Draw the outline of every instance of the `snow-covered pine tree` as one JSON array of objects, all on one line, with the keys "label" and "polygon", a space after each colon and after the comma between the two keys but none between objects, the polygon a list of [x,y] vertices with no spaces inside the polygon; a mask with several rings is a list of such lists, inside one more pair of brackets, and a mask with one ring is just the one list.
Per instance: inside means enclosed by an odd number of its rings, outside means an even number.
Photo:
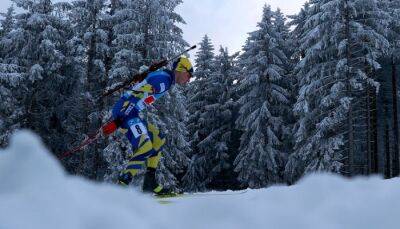
[{"label": "snow-covered pine tree", "polygon": [[[110,21],[112,21],[112,45],[111,49],[114,54],[111,63],[111,68],[109,74],[109,79],[108,86],[127,80],[134,74],[138,73],[139,69],[143,62],[143,59],[140,53],[135,47],[140,41],[139,22],[140,24],[139,13],[137,10],[137,1],[131,0],[122,0],[120,1],[113,1],[113,13],[110,17]],[[108,168],[104,179],[108,182],[115,182],[128,160],[128,154],[131,153],[129,141],[124,136],[124,134],[117,132],[114,142],[111,140],[103,152],[108,163]],[[111,100],[115,102],[120,95],[116,94]],[[110,107],[113,106],[111,102]]]},{"label": "snow-covered pine tree", "polygon": [[[195,147],[199,150],[194,153],[193,160],[189,168],[189,171],[185,179],[189,191],[195,191],[209,189],[228,189],[235,185],[235,180],[236,176],[233,170],[233,161],[236,155],[229,155],[235,150],[232,150],[233,140],[232,133],[235,128],[234,118],[233,114],[236,107],[236,103],[232,98],[232,89],[236,74],[233,65],[235,56],[230,56],[227,50],[221,47],[219,55],[216,56],[212,66],[215,70],[208,78],[203,81],[201,96],[204,104],[199,113],[199,124],[201,128],[197,131],[202,137]],[[198,182],[195,184],[189,182],[193,174],[201,175],[194,178]]]},{"label": "snow-covered pine tree", "polygon": [[236,188],[237,184],[237,175],[234,171],[233,162],[237,155],[237,148],[232,148],[237,145],[235,141],[241,141],[234,136],[237,131],[235,127],[235,112],[238,107],[237,102],[233,100],[234,96],[234,83],[238,78],[238,69],[236,65],[236,60],[237,54],[230,56],[227,49],[220,47],[219,54],[215,57],[214,66],[216,70],[211,76],[206,85],[205,92],[209,96],[208,101],[214,103],[209,103],[205,108],[206,111],[201,116],[207,122],[203,125],[207,125],[210,129],[208,136],[198,146],[206,153],[209,169],[207,180],[207,188],[223,190]]},{"label": "snow-covered pine tree", "polygon": [[273,14],[269,5],[264,5],[262,21],[258,23],[259,29],[251,33],[241,57],[241,63],[243,67],[243,77],[238,88],[242,94],[239,100],[241,105],[239,118],[237,120],[237,124],[244,132],[241,138],[240,152],[235,161],[236,170],[239,174],[238,178],[242,184],[254,188],[258,188],[277,183],[282,181],[281,172],[279,166],[283,157],[282,146],[282,138],[287,128],[282,115],[282,107],[289,104],[288,95],[288,91],[281,85],[286,73],[285,68],[288,63],[288,59],[283,51],[286,47],[282,47],[283,41],[282,35],[277,30],[272,20]]},{"label": "snow-covered pine tree", "polygon": [[200,45],[199,50],[196,54],[196,59],[195,61],[196,65],[195,80],[189,84],[188,89],[188,94],[189,98],[188,107],[189,115],[188,126],[191,137],[191,143],[194,154],[197,150],[196,145],[202,140],[201,133],[200,119],[200,115],[206,104],[204,91],[202,90],[207,80],[209,80],[210,76],[215,69],[213,66],[214,56],[214,48],[209,38],[206,34],[201,41]]},{"label": "snow-covered pine tree", "polygon": [[177,23],[184,23],[183,19],[175,12],[175,8],[182,2],[179,0],[122,0],[117,3],[113,18],[116,24],[114,26],[114,40],[113,42],[116,52],[110,77],[116,81],[120,81],[126,79],[139,71],[139,68],[144,65],[148,66],[153,63],[162,59],[173,56],[177,52],[182,50],[187,44],[182,37],[182,30],[178,27]]},{"label": "snow-covered pine tree", "polygon": [[206,34],[201,41],[199,49],[196,54],[196,70],[194,76],[195,80],[189,84],[187,91],[188,91],[188,105],[189,117],[187,125],[191,137],[190,142],[192,151],[190,155],[191,161],[187,172],[183,179],[185,189],[189,191],[206,191],[205,182],[207,173],[205,169],[208,163],[205,158],[200,156],[201,154],[198,144],[206,138],[207,134],[205,130],[208,127],[203,124],[208,123],[201,114],[205,112],[205,108],[208,104],[206,97],[207,96],[204,89],[213,72],[215,71],[214,62],[214,48],[209,38]]},{"label": "snow-covered pine tree", "polygon": [[[291,89],[292,98],[291,103],[291,107],[293,108],[295,104],[299,93],[299,89],[300,85],[299,81],[299,77],[295,77],[299,74],[299,69],[295,67],[301,60],[305,55],[305,50],[301,50],[301,37],[305,35],[306,30],[305,23],[309,16],[310,6],[308,0],[303,6],[299,13],[295,15],[289,15],[288,17],[290,20],[288,26],[293,28],[290,32],[289,42],[291,42],[290,48],[291,58],[292,67],[289,74],[292,76],[293,83]],[[293,124],[291,133],[291,137],[294,138],[293,133],[298,127],[296,126],[300,123],[295,119],[298,117],[293,117]],[[299,159],[294,159],[297,154],[292,154],[292,159],[288,161],[285,167],[292,167],[291,163],[299,162]],[[285,172],[285,181],[289,184],[293,182],[293,178],[291,174]],[[295,140],[293,138],[291,148],[293,153],[294,144]],[[294,172],[292,173],[300,174],[303,172],[301,171]],[[290,113],[294,116],[293,109]]]},{"label": "snow-covered pine tree", "polygon": [[283,50],[287,57],[291,57],[291,52],[292,46],[287,45],[291,42],[290,40],[290,35],[289,33],[290,29],[288,24],[287,23],[287,19],[286,17],[279,8],[274,12],[273,13],[272,18],[275,28],[276,32],[280,34],[281,39],[278,41],[282,43],[280,45],[282,48],[282,52]]},{"label": "snow-covered pine tree", "polygon": [[[390,43],[390,52],[379,60],[382,67],[381,71],[378,72],[378,79],[381,85],[380,90],[380,96],[383,101],[383,110],[380,103],[380,110],[387,111],[385,112],[379,112],[379,122],[386,123],[383,126],[390,128],[386,137],[390,138],[384,142],[390,144],[380,150],[387,158],[379,158],[385,160],[385,175],[387,178],[398,176],[400,172],[399,155],[399,136],[398,113],[398,86],[399,81],[397,78],[400,65],[400,1],[385,0],[383,1],[379,1],[381,8],[390,15],[390,24],[389,24],[387,36]],[[378,172],[378,162],[374,162],[373,172]],[[390,112],[390,114],[380,115],[387,112]]]},{"label": "snow-covered pine tree", "polygon": [[181,191],[183,187],[182,188],[181,180],[188,167],[190,159],[187,155],[190,153],[190,144],[188,140],[189,136],[186,124],[188,113],[186,106],[187,100],[183,94],[183,90],[179,85],[175,85],[163,99],[157,107],[159,117],[162,121],[162,126],[160,126],[162,133],[166,138],[166,143],[162,150],[163,157],[160,162],[158,170],[158,181],[162,186],[175,191]]},{"label": "snow-covered pine tree", "polygon": [[[68,15],[75,35],[74,40],[74,44],[77,52],[81,52],[81,64],[79,74],[79,78],[82,83],[75,99],[76,107],[80,107],[80,115],[76,124],[79,128],[77,131],[76,143],[82,141],[87,135],[96,131],[101,125],[105,118],[105,114],[108,110],[106,100],[96,100],[106,88],[108,80],[107,74],[111,67],[106,60],[110,58],[109,35],[108,27],[111,22],[107,14],[107,0],[76,0],[71,2],[71,9]],[[96,180],[102,180],[106,167],[105,160],[102,156],[102,152],[106,145],[104,144],[96,144],[87,148],[78,156],[70,158],[70,162],[74,164],[74,172]]]},{"label": "snow-covered pine tree", "polygon": [[394,177],[400,176],[400,161],[399,142],[400,138],[399,134],[398,113],[398,84],[398,80],[400,65],[400,1],[393,0],[389,0],[389,13],[391,17],[390,24],[391,36],[388,37],[391,44],[390,56],[391,54],[392,87],[393,109],[393,122],[394,144],[394,152],[392,164],[393,164],[392,175]]},{"label": "snow-covered pine tree", "polygon": [[371,70],[380,68],[377,59],[388,47],[388,42],[383,35],[386,20],[385,15],[377,6],[377,2],[373,0],[311,0],[308,18],[304,24],[304,31],[301,37],[301,45],[300,49],[305,51],[304,57],[299,63],[296,68],[300,89],[297,101],[294,110],[299,117],[295,132],[296,141],[295,152],[291,156],[286,168],[287,176],[294,182],[305,173],[316,171],[342,172],[349,175],[354,175],[357,167],[363,170],[366,157],[368,140],[366,128],[370,120],[363,115],[368,113],[365,109],[369,103],[367,99],[372,87],[376,90],[378,86],[371,77]]},{"label": "snow-covered pine tree", "polygon": [[14,18],[15,14],[13,5],[7,9],[7,13],[0,13],[0,15],[4,18],[0,20],[0,91],[0,101],[2,101],[2,105],[0,109],[0,147],[6,147],[10,133],[15,129],[19,128],[20,125],[19,120],[24,113],[23,108],[19,102],[21,98],[16,96],[15,90],[17,90],[24,78],[23,74],[23,70],[18,65],[11,63],[13,62],[8,63],[1,58],[4,56],[5,43],[2,41],[3,37],[7,35],[11,31],[14,26]]},{"label": "snow-covered pine tree", "polygon": [[293,109],[292,108],[296,100],[297,91],[296,82],[296,78],[293,72],[294,67],[298,60],[294,54],[296,50],[294,48],[298,46],[292,46],[297,42],[295,37],[290,34],[290,27],[291,25],[287,23],[287,19],[278,7],[277,12],[274,12],[273,17],[273,22],[276,28],[276,32],[281,35],[281,39],[277,40],[277,41],[285,54],[288,60],[287,62],[282,65],[285,71],[285,76],[279,84],[289,92],[288,96],[289,104],[282,104],[281,111],[283,112],[280,114],[284,119],[284,123],[286,123],[287,129],[282,137],[283,145],[282,151],[286,153],[283,153],[284,159],[280,165],[280,171],[284,171],[287,160],[289,156],[293,150],[294,140],[292,132],[290,129],[292,129],[296,121],[294,117]]},{"label": "snow-covered pine tree", "polygon": [[4,48],[3,63],[12,64],[23,70],[24,76],[24,85],[20,85],[16,94],[24,95],[20,102],[25,109],[24,117],[20,119],[22,127],[31,129],[39,133],[44,140],[51,148],[53,152],[59,153],[65,150],[67,145],[65,134],[69,132],[65,124],[66,115],[64,107],[65,103],[71,96],[73,85],[77,82],[71,70],[71,58],[65,54],[68,52],[68,41],[73,35],[70,25],[68,21],[54,14],[54,6],[50,0],[19,0],[14,2],[18,7],[22,7],[22,12],[15,17],[15,24],[12,30],[2,39],[1,43]]},{"label": "snow-covered pine tree", "polygon": [[141,33],[141,41],[136,47],[141,53],[144,60],[144,64],[148,65],[152,63],[156,60],[160,60],[173,55],[183,50],[184,47],[189,45],[184,40],[182,36],[183,31],[179,28],[178,24],[183,24],[185,23],[183,19],[176,11],[176,7],[182,3],[182,0],[136,0],[140,19],[139,30]]},{"label": "snow-covered pine tree", "polygon": [[24,69],[17,65],[13,64],[4,63],[0,60],[0,99],[1,103],[0,112],[0,147],[2,148],[7,146],[9,137],[13,131],[21,127],[21,119],[25,113],[25,109],[20,102],[24,99],[23,98],[22,94],[17,94],[16,91],[21,92],[27,92],[23,89],[24,85],[24,81],[25,77],[24,73]]},{"label": "snow-covered pine tree", "polygon": [[13,5],[12,6],[8,8],[7,13],[0,13],[0,17],[1,16],[4,18],[0,20],[1,27],[0,30],[0,38],[4,36],[6,34],[10,32],[14,25],[15,9]]},{"label": "snow-covered pine tree", "polygon": [[294,15],[290,15],[287,17],[291,20],[290,21],[287,26],[294,27],[292,31],[290,33],[290,40],[293,42],[291,47],[292,49],[293,57],[296,61],[300,61],[301,58],[304,58],[305,52],[304,50],[300,50],[301,38],[305,32],[306,28],[305,27],[305,23],[309,15],[310,6],[309,2],[306,2],[298,14]]},{"label": "snow-covered pine tree", "polygon": [[141,42],[141,33],[139,29],[139,25],[141,22],[139,16],[140,12],[137,11],[138,6],[137,1],[131,0],[123,0],[117,2],[113,19],[115,24],[113,27],[114,38],[112,43],[115,50],[115,54],[110,75],[111,82],[120,82],[127,79],[138,72],[140,67],[143,62],[143,58],[140,53],[135,47]]}]

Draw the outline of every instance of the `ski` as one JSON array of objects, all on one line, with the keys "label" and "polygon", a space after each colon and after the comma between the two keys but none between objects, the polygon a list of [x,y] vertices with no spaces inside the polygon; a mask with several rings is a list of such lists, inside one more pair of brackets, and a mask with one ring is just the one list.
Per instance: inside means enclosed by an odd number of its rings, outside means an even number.
[{"label": "ski", "polygon": [[153,195],[154,198],[161,204],[168,204],[173,203],[177,200],[183,198],[202,198],[220,196],[229,196],[240,195],[244,194],[248,192],[247,188],[246,190],[233,192],[226,193],[222,192],[218,192],[214,193],[213,192],[203,193],[188,193],[176,194],[174,193],[162,195]]}]

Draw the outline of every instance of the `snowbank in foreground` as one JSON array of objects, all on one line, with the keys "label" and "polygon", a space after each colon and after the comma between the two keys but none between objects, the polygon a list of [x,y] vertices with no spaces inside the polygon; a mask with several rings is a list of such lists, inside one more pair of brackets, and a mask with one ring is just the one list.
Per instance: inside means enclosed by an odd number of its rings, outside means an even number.
[{"label": "snowbank in foreground", "polygon": [[303,180],[299,185],[291,187],[276,187],[259,190],[250,190],[244,194],[230,195],[198,196],[176,199],[173,204],[163,205],[152,198],[131,190],[104,184],[96,184],[83,179],[66,175],[57,160],[50,155],[37,137],[28,132],[20,132],[13,137],[10,148],[0,152],[0,229],[96,229],[129,228],[145,229],[150,228],[192,229],[219,228],[258,228],[321,228],[325,229],[336,228],[400,228],[397,218],[400,211],[400,178],[385,181],[377,177],[367,179],[363,178],[348,180],[331,175],[313,175]]}]

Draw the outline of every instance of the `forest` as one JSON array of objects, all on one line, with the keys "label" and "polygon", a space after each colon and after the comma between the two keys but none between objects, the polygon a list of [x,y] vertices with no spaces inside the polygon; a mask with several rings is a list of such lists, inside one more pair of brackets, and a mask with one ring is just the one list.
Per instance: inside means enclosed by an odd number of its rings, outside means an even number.
[{"label": "forest", "polygon": [[[400,57],[400,0],[309,0],[296,15],[284,15],[280,9],[272,9],[268,4],[258,11],[263,13],[255,31],[250,31],[241,52],[231,53],[224,47],[214,47],[209,37],[205,34],[191,58],[195,64],[194,78],[185,88],[177,85],[163,98],[145,112],[145,116],[165,134],[167,142],[163,150],[163,157],[157,171],[157,180],[164,186],[178,191],[197,192],[203,191],[269,187],[276,184],[294,184],[306,174],[318,172],[336,173],[348,177],[378,174],[386,178],[392,178],[400,175],[398,100]],[[146,66],[161,60],[172,57],[194,44],[187,44],[180,26],[186,22],[176,11],[182,0],[79,0],[64,2],[53,2],[49,0],[12,0],[15,4],[0,16],[0,148],[7,147],[12,133],[19,129],[28,129],[36,132],[69,173],[99,182],[115,183],[133,150],[124,135],[120,133],[101,139],[68,157],[63,157],[65,152],[75,147],[110,118],[110,110],[122,92],[101,100],[96,99],[105,91],[117,83],[127,80]],[[142,179],[135,179],[134,185],[140,185]]]}]

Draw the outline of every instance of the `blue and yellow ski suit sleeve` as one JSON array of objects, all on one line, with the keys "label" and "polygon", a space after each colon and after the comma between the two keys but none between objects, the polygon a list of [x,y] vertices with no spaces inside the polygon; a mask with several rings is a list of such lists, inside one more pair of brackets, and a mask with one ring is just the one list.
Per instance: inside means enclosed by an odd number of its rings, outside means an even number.
[{"label": "blue and yellow ski suit sleeve", "polygon": [[[149,73],[145,80],[135,85],[125,92],[113,108],[112,113],[114,120],[118,119],[121,125],[120,129],[126,136],[132,145],[133,152],[131,156],[125,171],[123,171],[122,176],[131,178],[136,175],[145,164],[147,161],[147,166],[155,169],[157,166],[161,156],[161,149],[165,142],[165,138],[161,135],[159,130],[155,126],[140,118],[139,113],[156,100],[163,96],[171,87],[174,83],[174,76],[173,72],[166,70]],[[119,181],[128,184],[131,180],[123,181]]]}]

